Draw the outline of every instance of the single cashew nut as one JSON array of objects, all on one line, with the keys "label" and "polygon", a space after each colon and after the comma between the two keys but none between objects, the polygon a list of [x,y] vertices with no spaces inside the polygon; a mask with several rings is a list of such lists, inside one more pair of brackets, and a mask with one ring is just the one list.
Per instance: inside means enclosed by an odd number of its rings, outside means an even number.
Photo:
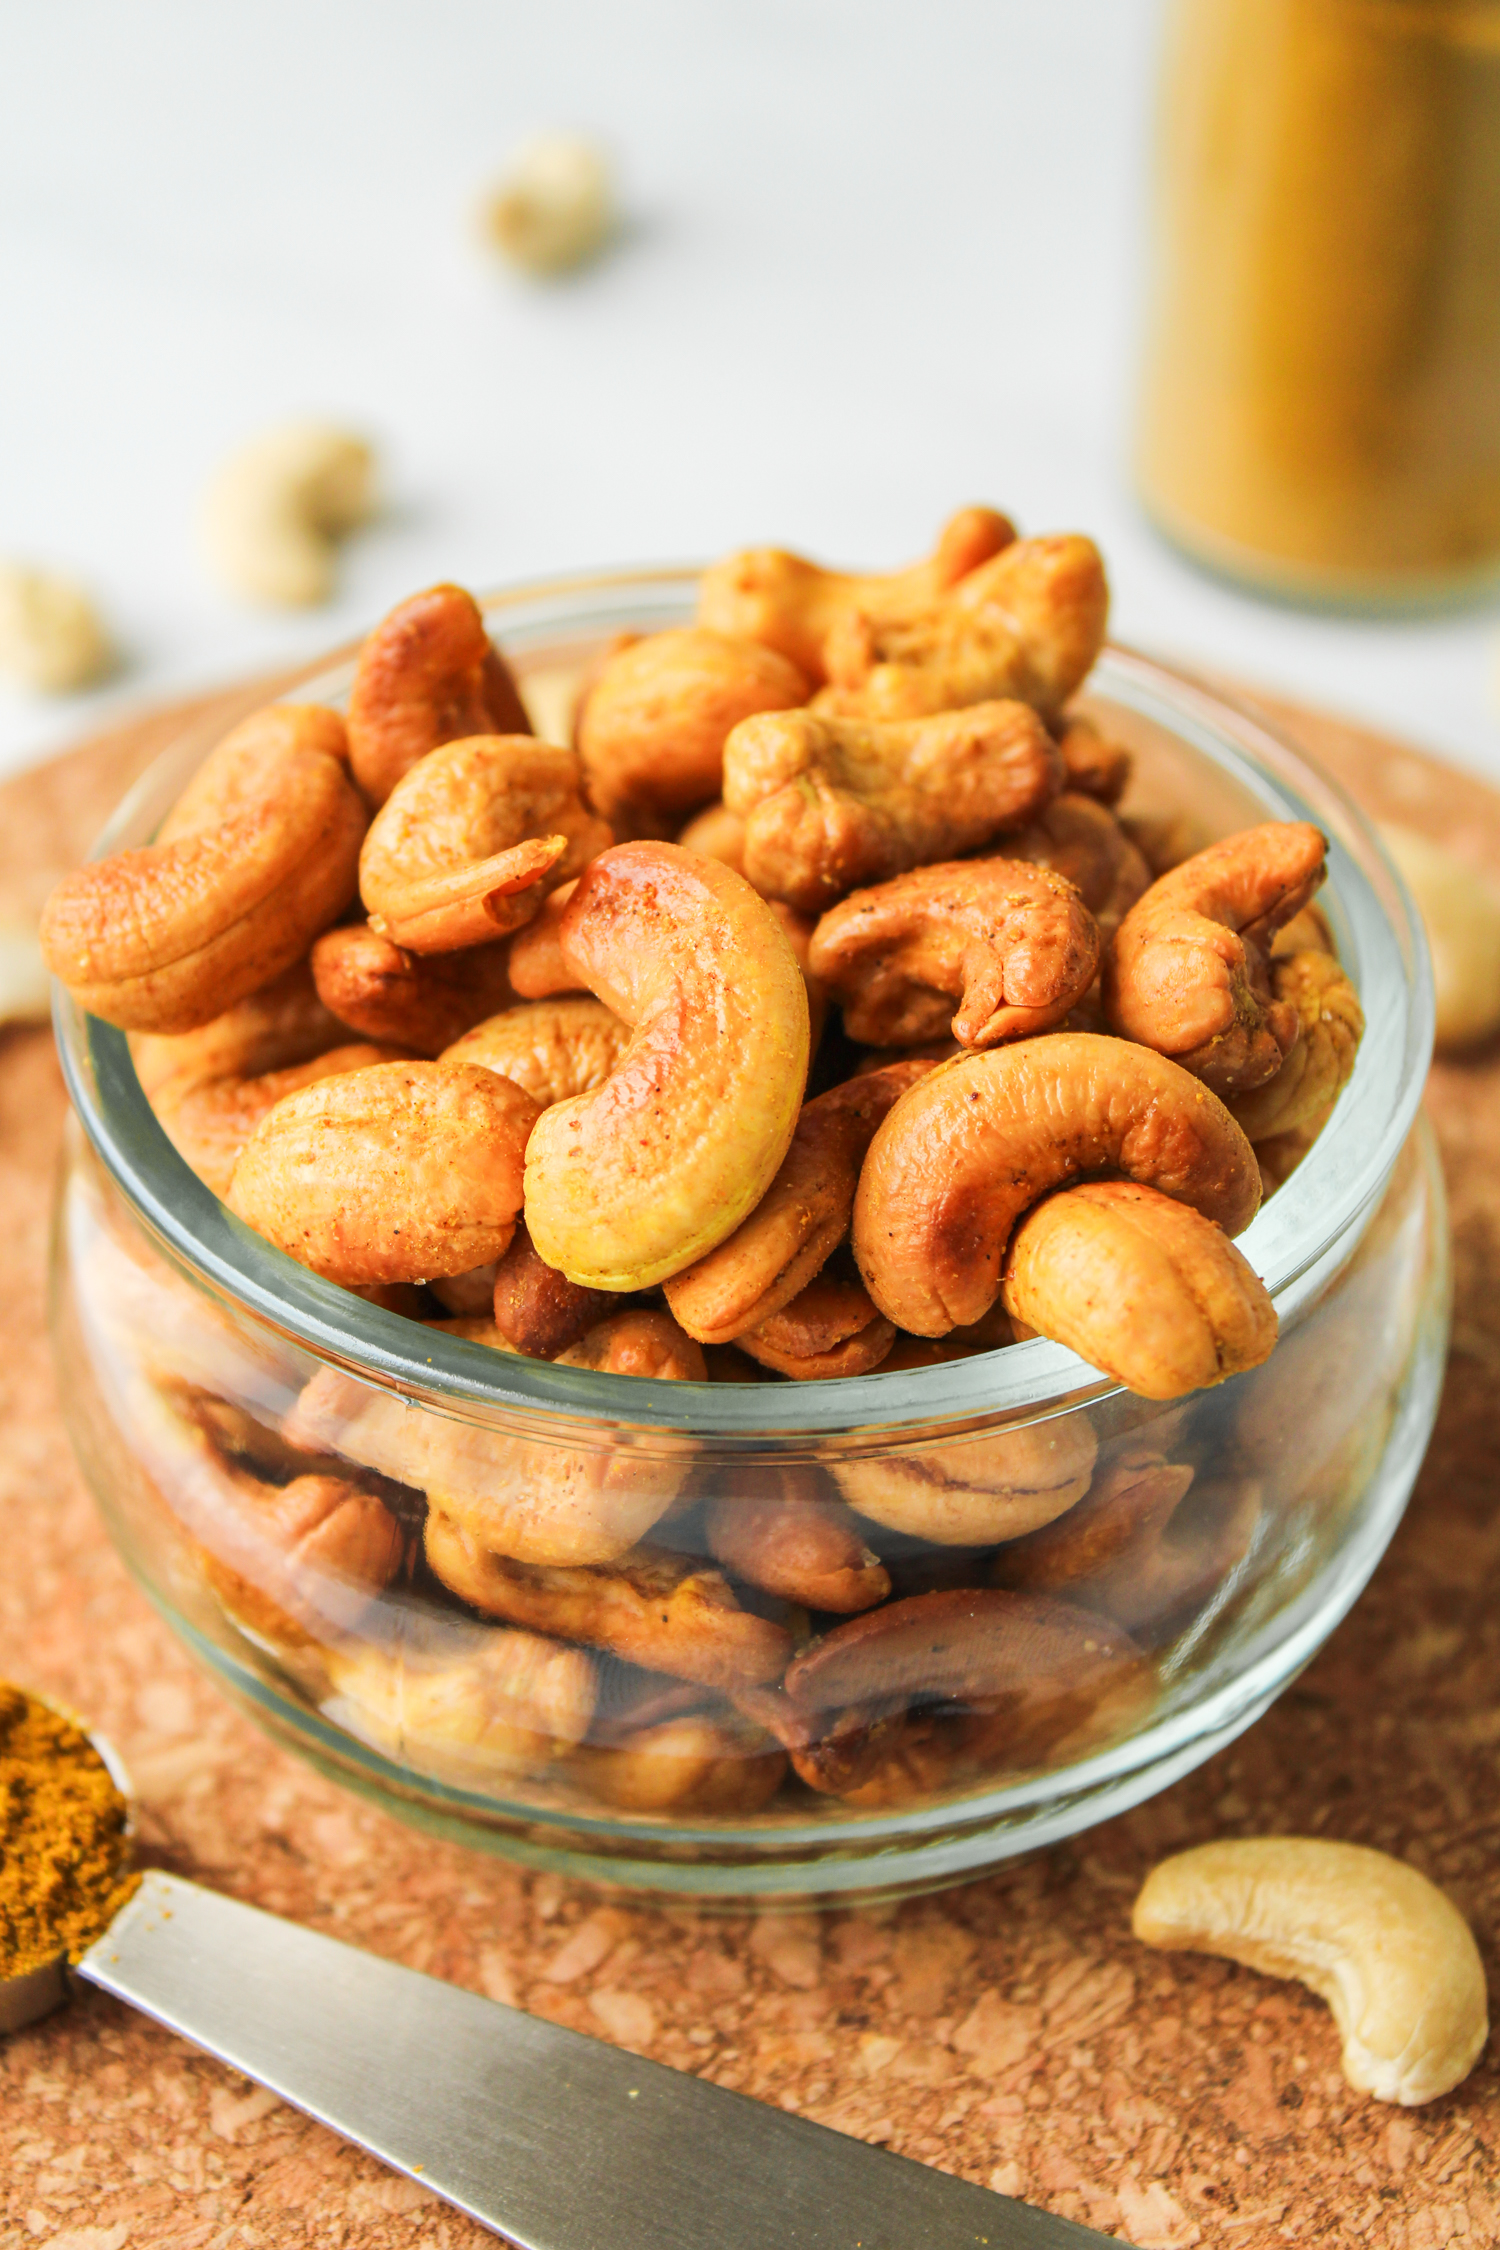
[{"label": "single cashew nut", "polygon": [[1132,1642],[1114,1623],[1065,1601],[992,1589],[960,1589],[915,1596],[866,1612],[830,1630],[799,1655],[787,1670],[783,1688],[793,1704],[811,1710],[948,1701],[983,1702],[1004,1695],[1026,1696],[1041,1682],[1062,1678],[1075,1687],[1083,1675],[1139,1660]]},{"label": "single cashew nut", "polygon": [[143,1091],[150,1100],[174,1082],[205,1083],[221,1078],[246,1079],[311,1060],[346,1041],[348,1027],[321,1002],[306,960],[300,961],[241,1002],[191,1032],[176,1035],[136,1034],[129,1039],[130,1050]]},{"label": "single cashew nut", "polygon": [[562,920],[577,884],[567,883],[548,893],[535,917],[516,933],[509,946],[508,969],[513,991],[525,999],[538,1000],[577,992],[581,986],[578,974],[565,960],[561,944]]},{"label": "single cashew nut", "polygon": [[921,614],[962,578],[1013,542],[1017,534],[1009,519],[988,507],[963,508],[944,525],[932,557],[890,574],[852,574],[826,569],[784,549],[739,550],[705,572],[700,585],[699,623],[718,632],[757,640],[780,652],[815,682],[826,678],[823,649],[838,620],[855,610],[886,623]]},{"label": "single cashew nut", "polygon": [[360,890],[374,930],[406,949],[421,953],[453,951],[507,934],[530,918],[542,901],[542,886],[568,880],[612,840],[612,831],[583,804],[579,761],[573,752],[539,743],[533,738],[489,736],[456,739],[429,752],[400,778],[372,822],[360,856]]},{"label": "single cashew nut", "polygon": [[644,1378],[702,1382],[707,1379],[702,1349],[667,1312],[642,1308],[615,1312],[590,1329],[558,1356],[558,1364],[591,1368],[606,1373]]},{"label": "single cashew nut", "polygon": [[839,1461],[833,1470],[843,1494],[860,1515],[891,1530],[942,1546],[980,1547],[1015,1538],[1065,1513],[1087,1492],[1096,1457],[1096,1440],[1086,1417],[1077,1415],[1000,1430],[984,1438],[918,1452]]},{"label": "single cashew nut", "polygon": [[902,1093],[929,1071],[930,1064],[899,1062],[831,1088],[802,1107],[786,1156],[762,1199],[741,1226],[706,1256],[665,1282],[666,1296],[674,1314],[690,1334],[709,1344],[727,1343],[791,1303],[823,1267],[847,1233],[861,1162],[877,1127]]},{"label": "single cashew nut", "polygon": [[568,1773],[593,1799],[619,1810],[641,1814],[744,1816],[764,1808],[785,1778],[787,1759],[778,1744],[765,1731],[727,1713],[685,1715],[622,1735],[607,1744],[590,1741],[579,1746],[569,1760]]},{"label": "single cashew nut", "polygon": [[538,1106],[510,1081],[470,1066],[414,1061],[383,1064],[323,1080],[283,1099],[259,1122],[236,1163],[227,1201],[236,1214],[288,1255],[334,1282],[349,1284],[407,1282],[466,1271],[507,1249],[520,1208],[524,1149]]},{"label": "single cashew nut", "polygon": [[510,262],[537,276],[573,270],[598,254],[614,230],[611,172],[605,153],[595,141],[575,133],[552,130],[533,135],[521,144],[483,215],[487,236]]},{"label": "single cashew nut", "polygon": [[1065,1188],[1030,1207],[1009,1238],[1002,1275],[1001,1299],[1011,1319],[1070,1348],[1140,1396],[1166,1401],[1215,1384],[1263,1363],[1277,1343],[1277,1314],[1262,1281],[1222,1229],[1189,1205],[1150,1187],[1123,1180],[1101,1180]]},{"label": "single cashew nut", "polygon": [[1491,1036],[1500,1025],[1500,897],[1472,866],[1423,835],[1400,824],[1381,824],[1380,834],[1414,899],[1426,930],[1432,959],[1436,1004],[1435,1042],[1440,1053],[1459,1052]]},{"label": "single cashew nut", "polygon": [[342,1477],[319,1473],[299,1475],[281,1487],[226,1468],[224,1485],[240,1499],[212,1528],[203,1526],[199,1555],[205,1577],[231,1618],[256,1636],[286,1648],[329,1639],[355,1628],[373,1599],[393,1581],[403,1561],[404,1544],[399,1523],[380,1500]]},{"label": "single cashew nut", "polygon": [[719,799],[694,815],[679,832],[677,841],[684,848],[721,861],[739,873],[744,874],[745,824],[738,814],[731,813]]},{"label": "single cashew nut", "polygon": [[420,955],[404,950],[363,923],[330,928],[314,944],[310,958],[311,974],[324,1007],[344,1025],[377,1042],[399,1045],[424,1058],[437,1058],[468,1030],[512,1002],[514,995],[508,973],[508,948],[504,942],[468,946],[458,952]]},{"label": "single cashew nut", "polygon": [[344,735],[337,715],[318,706],[273,706],[243,723],[214,752],[151,846],[124,851],[80,868],[54,888],[42,917],[41,940],[49,965],[87,1011],[129,1029],[169,1033],[191,1031],[211,1021],[290,967],[351,899],[366,815],[343,762]]},{"label": "single cashew nut", "polygon": [[1051,1189],[1106,1168],[1188,1204],[1232,1235],[1243,1230],[1259,1207],[1260,1181],[1250,1144],[1216,1095],[1164,1057],[1106,1036],[1062,1032],[943,1064],[900,1099],[875,1135],[862,1172],[854,1208],[853,1240],[856,1259],[873,1299],[901,1327],[916,1335],[940,1335],[984,1316],[996,1298],[1004,1247],[1020,1214]]},{"label": "single cashew nut", "polygon": [[796,1380],[822,1380],[862,1374],[881,1364],[895,1343],[895,1326],[880,1314],[857,1279],[824,1271],[811,1280],[788,1304],[738,1335],[738,1346],[756,1361]]},{"label": "single cashew nut", "polygon": [[857,1518],[842,1501],[822,1496],[807,1472],[787,1471],[788,1489],[773,1494],[729,1493],[707,1504],[705,1530],[710,1552],[734,1575],[782,1599],[822,1612],[855,1613],[885,1600],[891,1592],[891,1577],[862,1537]]},{"label": "single cashew nut", "polygon": [[226,1198],[236,1165],[251,1134],[273,1107],[286,1097],[330,1077],[376,1065],[415,1059],[396,1048],[368,1043],[350,1043],[329,1049],[310,1060],[253,1076],[175,1077],[152,1095],[152,1108],[168,1137],[189,1166],[219,1198]]},{"label": "single cashew nut", "polygon": [[1104,737],[1090,720],[1076,715],[1062,723],[1058,740],[1067,778],[1066,791],[1082,795],[1110,808],[1117,804],[1126,790],[1133,770],[1133,760],[1129,749]]},{"label": "single cashew nut", "polygon": [[1093,983],[1099,959],[1099,931],[1073,883],[1045,868],[1000,858],[924,866],[876,888],[858,891],[820,918],[808,957],[814,973],[842,1003],[846,1032],[858,1042],[882,1046],[920,1043],[950,1035],[976,1050],[1050,1029],[1062,1019]]},{"label": "single cashew nut", "polygon": [[1227,1105],[1255,1144],[1326,1118],[1352,1072],[1365,1022],[1355,989],[1336,958],[1326,951],[1302,951],[1272,958],[1268,969],[1274,1001],[1296,1008],[1300,1034],[1277,1074],[1253,1091],[1233,1098]]},{"label": "single cashew nut", "polygon": [[1125,1453],[1097,1475],[1087,1494],[1063,1516],[1003,1546],[992,1568],[992,1583],[1019,1591],[1061,1595],[1078,1594],[1093,1608],[1116,1614],[1107,1594],[1111,1573],[1157,1545],[1195,1478],[1191,1465],[1169,1463],[1160,1452],[1144,1449]]},{"label": "single cashew nut", "polygon": [[356,780],[372,804],[382,804],[403,774],[428,752],[445,743],[474,736],[531,734],[530,720],[510,672],[489,639],[477,603],[462,587],[442,582],[402,602],[364,639],[350,695],[348,725],[350,758]]},{"label": "single cashew nut", "polygon": [[284,606],[310,606],[326,602],[333,590],[338,542],[367,521],[374,511],[374,456],[365,440],[327,423],[297,421],[272,429],[240,448],[218,469],[205,494],[202,529],[209,560],[227,589],[250,600]]},{"label": "single cashew nut", "polygon": [[[534,1249],[524,1224],[519,1224],[509,1247],[495,1267],[490,1297],[494,1323],[503,1338],[521,1354],[549,1360],[566,1351],[609,1314],[615,1302],[606,1292],[583,1288],[544,1264]],[[706,1369],[690,1379],[706,1380]]]},{"label": "single cashew nut", "polygon": [[839,619],[825,647],[829,686],[819,697],[817,708],[885,720],[905,719],[1000,698],[1017,699],[1053,717],[1087,676],[1103,645],[1109,592],[1099,551],[1087,537],[1064,535],[1016,541],[966,576],[920,616],[888,623],[854,610]]},{"label": "single cashew nut", "polygon": [[1075,793],[1070,776],[1070,787],[1023,829],[1005,837],[1005,857],[1048,868],[1075,885],[1105,938],[1111,937],[1123,917],[1149,887],[1152,879],[1148,864],[1109,810],[1088,796]]},{"label": "single cashew nut", "polygon": [[544,1261],[586,1286],[626,1291],[648,1287],[684,1269],[731,1233],[763,1196],[792,1139],[806,1078],[809,1033],[806,988],[786,937],[767,904],[734,871],[665,843],[633,843],[605,851],[583,873],[559,925],[563,956],[579,981],[634,1029],[634,1037],[604,1085],[544,1110],[527,1153],[525,1202],[530,1235]]},{"label": "single cashew nut", "polygon": [[617,1067],[633,1035],[631,1029],[600,1002],[590,997],[563,996],[508,1008],[472,1028],[446,1050],[443,1060],[473,1064],[496,1071],[521,1087],[543,1108],[600,1087]]},{"label": "single cashew nut", "polygon": [[1377,1850],[1342,1842],[1278,1836],[1211,1843],[1176,1855],[1153,1869],[1137,1898],[1131,1923],[1137,1938],[1153,1947],[1210,1951],[1267,1974],[1299,1979],[1328,2003],[1343,2040],[1343,2069],[1350,2084],[1380,2100],[1413,2107],[1437,2098],[1459,2084],[1476,2062],[1489,2036],[1484,1968],[1469,1927],[1447,1896],[1417,1870]]},{"label": "single cashew nut", "polygon": [[983,702],[971,709],[895,723],[854,720],[804,710],[762,715],[740,722],[724,750],[724,805],[746,821],[744,873],[757,889],[809,912],[820,912],[858,885],[881,881],[913,867],[973,851],[1007,828],[1022,826],[1059,791],[1063,770],[1058,750],[1033,711],[1018,702]]},{"label": "single cashew nut", "polygon": [[586,1735],[599,1693],[595,1663],[585,1652],[527,1632],[461,1626],[452,1618],[420,1624],[411,1614],[394,1652],[373,1641],[330,1647],[324,1658],[332,1692],[324,1715],[402,1765],[463,1787],[481,1786],[490,1775],[538,1774]]},{"label": "single cashew nut", "polygon": [[1118,1035],[1172,1057],[1219,1093],[1247,1093],[1275,1075],[1298,1038],[1299,1018],[1293,1002],[1271,998],[1266,963],[1276,931],[1303,908],[1326,874],[1326,838],[1307,822],[1269,822],[1220,840],[1160,877],[1122,920],[1104,960],[1103,986],[1107,1021]]},{"label": "single cashew nut", "polygon": [[68,577],[18,564],[0,564],[0,671],[32,690],[49,694],[66,694],[90,685],[113,668],[116,654],[93,602],[83,587]]},{"label": "single cashew nut", "polygon": [[682,627],[639,639],[609,658],[590,688],[577,724],[577,743],[594,804],[614,824],[639,834],[668,834],[688,811],[721,794],[724,742],[737,723],[753,714],[787,709],[807,702],[812,685],[794,665],[758,641]]}]

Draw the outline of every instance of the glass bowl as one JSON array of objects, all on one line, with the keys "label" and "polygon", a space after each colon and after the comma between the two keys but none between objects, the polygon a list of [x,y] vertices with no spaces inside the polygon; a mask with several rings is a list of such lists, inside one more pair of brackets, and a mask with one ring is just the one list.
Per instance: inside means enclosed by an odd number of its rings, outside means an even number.
[{"label": "glass bowl", "polygon": [[[1249,1725],[1306,1662],[1357,1597],[1393,1533],[1430,1435],[1445,1353],[1449,1282],[1440,1176],[1419,1108],[1433,1021],[1425,953],[1399,880],[1344,794],[1255,718],[1133,654],[1108,651],[1083,700],[1138,760],[1127,810],[1193,820],[1204,838],[1268,817],[1315,819],[1332,840],[1324,903],[1368,1018],[1354,1073],[1321,1137],[1240,1240],[1278,1306],[1281,1341],[1262,1368],[1168,1406],[1137,1398],[1046,1339],[842,1381],[680,1384],[525,1360],[382,1309],[313,1276],[239,1224],[175,1153],[145,1101],[123,1034],[57,999],[57,1032],[76,1115],[57,1208],[54,1317],[68,1425],[112,1535],[143,1588],[194,1653],[272,1734],[342,1782],[435,1832],[577,1875],[680,1893],[777,1896],[932,1887],[1115,1814],[1185,1773]],[[685,570],[573,579],[501,594],[487,605],[494,635],[539,696],[623,629],[654,630],[691,616],[695,574]],[[762,1545],[810,1498],[864,1535],[902,1602],[939,1595],[916,1610],[888,1605],[795,1706],[774,1685],[789,1652],[849,1622],[767,1589]],[[200,727],[164,756],[121,806],[99,849],[146,841],[213,739]],[[1123,1539],[1019,1538],[1086,1490],[1094,1521],[1130,1525]],[[338,704],[352,675],[346,663],[296,693]],[[543,1560],[511,1528],[521,1516],[547,1525]]]}]

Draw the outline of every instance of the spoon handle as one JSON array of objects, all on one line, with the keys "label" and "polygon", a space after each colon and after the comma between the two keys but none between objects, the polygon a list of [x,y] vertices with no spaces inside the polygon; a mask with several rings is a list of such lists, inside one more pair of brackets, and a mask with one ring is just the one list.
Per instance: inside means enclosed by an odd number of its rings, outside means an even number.
[{"label": "spoon handle", "polygon": [[170,1875],[153,1871],[82,1960],[77,1970],[527,2250],[767,2250],[1084,2250],[1106,2238],[1066,2221],[369,1954]]}]

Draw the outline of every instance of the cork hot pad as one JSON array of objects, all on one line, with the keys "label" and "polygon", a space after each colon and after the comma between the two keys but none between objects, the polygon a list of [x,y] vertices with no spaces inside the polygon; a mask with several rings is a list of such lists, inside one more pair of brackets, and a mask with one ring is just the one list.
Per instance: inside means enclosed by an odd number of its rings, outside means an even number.
[{"label": "cork hot pad", "polygon": [[[1454,2096],[1414,2113],[1370,2103],[1344,2085],[1330,2016],[1304,1990],[1203,1958],[1148,1954],[1129,1937],[1128,1906],[1145,1869],[1165,1851],[1214,1836],[1296,1830],[1369,1843],[1408,1858],[1451,1891],[1492,1958],[1500,1937],[1500,1516],[1494,1507],[1500,1461],[1500,1168],[1494,1162],[1500,1053],[1436,1072],[1431,1094],[1452,1190],[1459,1284],[1455,1345],[1438,1432],[1409,1514],[1370,1589],[1320,1657],[1252,1733],[1163,1796],[1067,1845],[945,1895],[893,1908],[753,1920],[636,1904],[424,1839],[336,1790],[267,1743],[196,1671],[124,1576],[81,1483],[59,1420],[42,1316],[46,1205],[64,1098],[46,1033],[0,1034],[0,1555],[0,1672],[64,1698],[118,1741],[142,1793],[144,1840],[165,1864],[361,1945],[1124,2236],[1146,2250],[1344,2243],[1417,2250],[1500,2241],[1500,2067],[1492,2050]],[[0,2048],[0,2241],[44,2250],[270,2250],[479,2245],[494,2238],[165,2033],[96,1994]],[[184,724],[181,709],[138,722],[0,790],[0,907],[33,906],[89,839],[129,778]],[[1284,708],[1275,713],[1366,802],[1493,866],[1500,863],[1500,795],[1355,729]],[[266,692],[222,698],[230,718]]]}]

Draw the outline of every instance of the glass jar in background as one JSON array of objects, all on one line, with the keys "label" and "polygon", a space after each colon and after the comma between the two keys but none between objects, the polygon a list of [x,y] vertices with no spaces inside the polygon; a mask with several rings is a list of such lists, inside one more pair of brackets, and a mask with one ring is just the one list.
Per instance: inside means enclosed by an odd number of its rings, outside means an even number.
[{"label": "glass jar in background", "polygon": [[1163,92],[1155,279],[1140,416],[1138,478],[1148,508],[1166,534],[1201,562],[1280,595],[1364,604],[1454,599],[1500,576],[1500,0],[1173,0]]}]

